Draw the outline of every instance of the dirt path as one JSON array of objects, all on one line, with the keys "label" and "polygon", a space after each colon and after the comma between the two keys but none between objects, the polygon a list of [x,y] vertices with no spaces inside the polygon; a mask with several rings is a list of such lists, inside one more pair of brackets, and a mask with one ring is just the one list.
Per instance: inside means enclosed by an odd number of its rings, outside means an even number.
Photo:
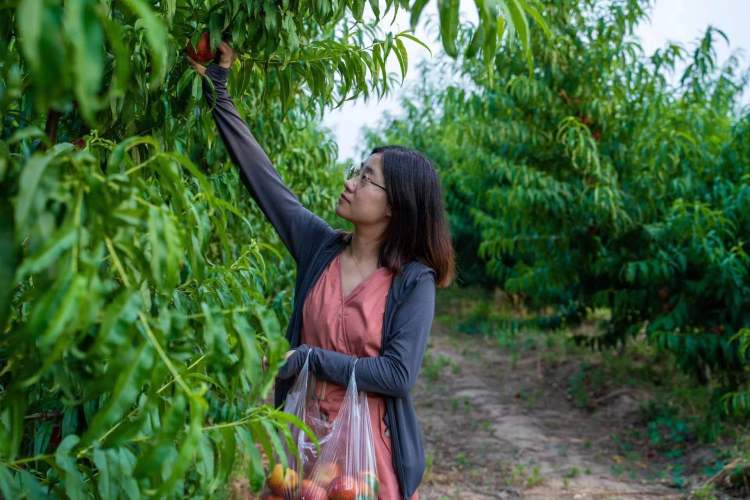
[{"label": "dirt path", "polygon": [[592,414],[576,408],[565,395],[564,384],[552,385],[539,357],[525,356],[512,368],[512,359],[486,338],[454,333],[436,320],[433,329],[424,367],[414,393],[415,402],[424,434],[429,467],[419,491],[421,499],[540,498],[624,498],[684,498],[684,494],[656,481],[616,473],[621,458],[612,447],[612,427],[624,420],[611,415],[630,403],[627,394],[615,395],[605,409]]}]

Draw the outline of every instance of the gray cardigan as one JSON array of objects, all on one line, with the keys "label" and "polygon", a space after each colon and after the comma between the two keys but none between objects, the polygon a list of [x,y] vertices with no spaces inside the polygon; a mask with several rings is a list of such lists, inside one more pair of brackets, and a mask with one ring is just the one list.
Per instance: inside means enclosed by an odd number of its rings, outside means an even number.
[{"label": "gray cardigan", "polygon": [[[300,344],[303,305],[306,296],[333,258],[345,248],[347,241],[342,232],[334,229],[322,219],[304,207],[285,184],[237,111],[227,91],[226,82],[229,71],[215,64],[207,67],[207,75],[215,85],[216,105],[212,111],[219,133],[232,160],[239,168],[241,180],[277,232],[298,265],[292,313],[286,334],[289,343],[296,351],[282,368],[275,381],[274,403],[277,407],[282,404],[309,349],[312,368],[316,376],[346,387],[355,357],[347,354]],[[394,469],[399,482],[402,498],[407,499],[414,493],[422,479],[425,464],[422,434],[410,395],[420,369],[434,315],[436,285],[434,270],[414,259],[396,275],[388,294],[384,316],[380,356],[359,358],[356,367],[356,381],[359,389],[382,395],[386,403],[385,423],[391,435]],[[204,81],[203,92],[208,104],[214,103],[209,84]]]}]

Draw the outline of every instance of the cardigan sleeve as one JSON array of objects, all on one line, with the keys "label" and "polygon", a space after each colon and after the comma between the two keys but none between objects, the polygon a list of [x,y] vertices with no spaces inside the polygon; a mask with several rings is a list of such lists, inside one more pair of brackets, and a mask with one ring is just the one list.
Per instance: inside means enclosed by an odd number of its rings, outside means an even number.
[{"label": "cardigan sleeve", "polygon": [[[434,316],[436,290],[434,272],[430,271],[421,276],[404,300],[400,303],[393,319],[392,330],[380,356],[357,358],[355,377],[358,389],[387,396],[400,398],[407,396],[415,384],[422,362]],[[343,386],[347,385],[354,364],[355,356],[302,344],[289,359],[288,366],[283,367],[279,374],[282,379],[296,375],[301,367],[308,350],[312,350],[310,357],[312,369],[316,376]]]},{"label": "cardigan sleeve", "polygon": [[[207,66],[206,74],[214,86],[216,97],[212,113],[220,135],[231,159],[238,166],[241,180],[298,264],[304,252],[308,252],[329,233],[335,232],[328,223],[304,207],[296,196],[289,190],[265,153],[250,131],[247,125],[240,116],[228,93],[226,82],[230,70],[217,65]],[[203,83],[203,94],[209,105],[214,104],[213,93],[206,79]]]}]

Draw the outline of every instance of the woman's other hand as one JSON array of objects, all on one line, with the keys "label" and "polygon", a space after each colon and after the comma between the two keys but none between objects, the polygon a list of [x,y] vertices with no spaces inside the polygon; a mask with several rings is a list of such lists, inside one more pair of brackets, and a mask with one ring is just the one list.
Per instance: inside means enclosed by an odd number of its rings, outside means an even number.
[{"label": "woman's other hand", "polygon": [[[297,349],[290,349],[285,355],[284,360],[285,362],[295,353]],[[268,361],[266,356],[263,356],[262,361],[262,366],[265,371],[268,367]]]},{"label": "woman's other hand", "polygon": [[285,356],[285,362],[281,367],[277,375],[281,379],[286,379],[296,377],[304,365],[307,355],[311,348],[311,347],[305,344],[302,344],[295,349],[288,351]]},{"label": "woman's other hand", "polygon": [[[219,54],[219,66],[229,69],[237,56],[236,52],[225,41],[221,41],[218,48]],[[206,71],[206,67],[202,64],[194,60],[186,54],[185,56],[189,62],[198,73],[205,76]]]}]

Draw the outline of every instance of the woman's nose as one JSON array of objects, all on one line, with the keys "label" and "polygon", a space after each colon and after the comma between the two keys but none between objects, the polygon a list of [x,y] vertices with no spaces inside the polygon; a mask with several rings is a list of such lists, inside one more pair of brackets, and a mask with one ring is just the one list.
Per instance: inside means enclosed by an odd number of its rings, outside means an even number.
[{"label": "woman's nose", "polygon": [[350,192],[354,192],[356,189],[356,183],[354,178],[350,179],[346,179],[345,184],[346,189]]}]

